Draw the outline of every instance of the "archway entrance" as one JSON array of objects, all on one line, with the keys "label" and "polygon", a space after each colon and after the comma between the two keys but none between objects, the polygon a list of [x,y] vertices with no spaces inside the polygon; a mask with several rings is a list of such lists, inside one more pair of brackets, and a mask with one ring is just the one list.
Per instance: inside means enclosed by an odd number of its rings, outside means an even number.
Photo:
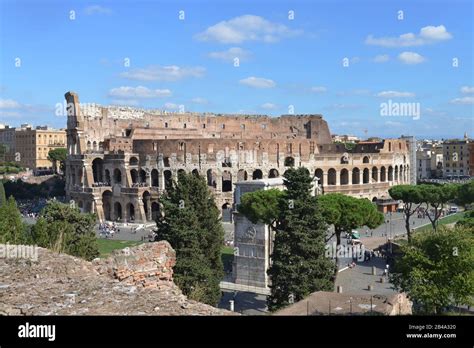
[{"label": "archway entrance", "polygon": [[119,202],[115,202],[114,207],[114,216],[116,221],[121,221],[122,219],[122,207],[120,203]]}]

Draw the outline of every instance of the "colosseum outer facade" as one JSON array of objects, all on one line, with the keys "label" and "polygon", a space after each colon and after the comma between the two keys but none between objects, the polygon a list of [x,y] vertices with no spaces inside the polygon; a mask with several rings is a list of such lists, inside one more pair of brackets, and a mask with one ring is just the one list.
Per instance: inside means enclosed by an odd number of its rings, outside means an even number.
[{"label": "colosseum outer facade", "polygon": [[210,188],[214,192],[217,204],[225,211],[232,207],[234,185],[236,181],[261,179],[281,176],[290,167],[305,167],[318,177],[324,193],[336,192],[372,199],[388,195],[388,190],[391,186],[410,182],[410,158],[406,139],[386,139],[380,142],[361,142],[349,151],[344,145],[332,143],[328,125],[321,115],[286,115],[278,117],[247,115],[231,115],[184,113],[169,113],[158,111],[133,109],[125,107],[106,107],[80,104],[77,94],[69,91],[66,96],[68,119],[67,135],[68,155],[66,166],[66,193],[83,211],[96,213],[100,220],[145,222],[154,220],[159,211],[158,197],[177,177],[179,171],[198,173],[205,177]]}]

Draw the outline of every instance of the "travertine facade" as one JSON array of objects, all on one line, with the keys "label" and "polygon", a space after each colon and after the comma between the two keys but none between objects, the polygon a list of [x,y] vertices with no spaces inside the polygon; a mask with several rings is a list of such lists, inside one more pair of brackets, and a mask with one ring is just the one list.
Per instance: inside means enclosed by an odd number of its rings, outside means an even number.
[{"label": "travertine facade", "polygon": [[385,195],[391,185],[410,182],[408,147],[406,139],[387,139],[382,142],[360,142],[353,150],[348,150],[342,145],[332,143],[328,125],[321,115],[287,115],[276,118],[264,116],[200,114],[193,113],[173,114],[156,111],[79,104],[78,96],[69,91],[66,95],[68,110],[67,142],[68,150],[66,191],[68,196],[86,211],[96,212],[101,220],[140,221],[152,221],[160,209],[157,201],[160,194],[176,178],[179,171],[198,173],[206,178],[209,186],[214,192],[218,204],[226,210],[232,207],[234,186],[237,181],[279,177],[291,166],[304,166],[321,179],[324,192],[339,192],[371,199]]}]

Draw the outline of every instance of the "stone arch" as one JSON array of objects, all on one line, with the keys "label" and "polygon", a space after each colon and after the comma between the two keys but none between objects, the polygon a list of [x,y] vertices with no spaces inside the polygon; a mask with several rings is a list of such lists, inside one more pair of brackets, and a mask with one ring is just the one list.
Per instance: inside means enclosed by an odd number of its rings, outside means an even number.
[{"label": "stone arch", "polygon": [[194,169],[193,171],[192,169],[192,174],[196,176],[199,176],[200,175],[198,169]]},{"label": "stone arch", "polygon": [[216,176],[215,172],[211,169],[208,169],[206,173],[207,181],[208,186],[210,186],[214,188],[216,188]]},{"label": "stone arch", "polygon": [[134,156],[133,156],[131,157],[130,157],[129,161],[129,165],[132,166],[137,166],[138,164],[138,158]]},{"label": "stone arch", "polygon": [[135,221],[135,208],[134,204],[130,203],[127,204],[127,209],[128,221],[131,222]]},{"label": "stone arch", "polygon": [[372,202],[375,203],[378,201],[378,198],[374,196],[372,199]]},{"label": "stone arch", "polygon": [[151,172],[151,186],[154,187],[158,187],[159,185],[159,173],[157,169],[153,169]]},{"label": "stone arch", "polygon": [[258,180],[263,178],[263,173],[260,169],[256,169],[256,171],[255,169],[252,175],[252,179],[254,180]]},{"label": "stone arch", "polygon": [[370,181],[370,172],[368,168],[364,168],[363,173],[363,184],[368,184]]},{"label": "stone arch", "polygon": [[163,172],[165,184],[165,189],[170,189],[172,186],[172,172],[170,170],[166,170]]},{"label": "stone arch", "polygon": [[228,171],[224,171],[222,174],[222,192],[231,192],[232,190],[232,174]]},{"label": "stone arch", "polygon": [[380,182],[385,182],[386,180],[386,170],[385,166],[382,166],[380,170]]},{"label": "stone arch", "polygon": [[349,183],[349,177],[348,170],[345,168],[343,168],[340,173],[340,185],[348,185]]},{"label": "stone arch", "polygon": [[122,180],[122,174],[120,169],[116,168],[115,168],[113,173],[114,181],[115,184],[121,184]]},{"label": "stone arch", "polygon": [[97,151],[98,149],[97,143],[95,140],[92,145],[93,147],[93,151]]},{"label": "stone arch", "polygon": [[315,176],[319,178],[319,184],[322,186],[324,186],[324,173],[322,169],[319,168],[315,170]]},{"label": "stone arch", "polygon": [[352,183],[353,185],[358,184],[360,184],[360,172],[359,168],[355,167],[352,171]]},{"label": "stone arch", "polygon": [[179,181],[179,177],[182,175],[186,174],[185,170],[183,169],[179,169],[177,172],[177,177]]},{"label": "stone arch", "polygon": [[111,180],[110,171],[107,169],[105,169],[105,183],[106,181],[107,185],[110,185],[111,184]]},{"label": "stone arch", "polygon": [[370,161],[369,156],[364,156],[363,159],[362,163],[366,164],[364,163],[370,163]]},{"label": "stone arch", "polygon": [[273,168],[271,169],[270,169],[268,177],[271,178],[275,178],[279,177],[279,173],[277,169]]},{"label": "stone arch", "polygon": [[348,157],[344,156],[343,155],[340,159],[340,164],[348,164],[349,162]]},{"label": "stone arch", "polygon": [[122,210],[122,206],[120,202],[115,202],[114,205],[114,216],[116,221],[122,220],[123,219]]},{"label": "stone arch", "polygon": [[336,175],[336,170],[334,168],[330,168],[328,171],[328,185],[336,185],[337,180]]},{"label": "stone arch", "polygon": [[143,169],[141,169],[139,173],[139,182],[142,183],[146,183],[146,171]]},{"label": "stone arch", "polygon": [[152,220],[155,221],[156,221],[160,213],[160,208],[159,203],[156,202],[152,202],[151,204],[151,208]]},{"label": "stone arch", "polygon": [[394,180],[397,181],[398,181],[399,171],[397,164],[395,167],[394,176]]},{"label": "stone arch", "polygon": [[285,157],[284,162],[284,166],[289,167],[294,167],[295,163],[295,159],[293,157],[289,156],[287,157]]},{"label": "stone arch", "polygon": [[92,164],[93,178],[95,183],[102,182],[103,182],[103,161],[101,158],[97,158],[93,160]]},{"label": "stone arch", "polygon": [[389,166],[388,171],[388,181],[393,181],[393,167],[391,166]]},{"label": "stone arch", "polygon": [[92,150],[92,145],[91,141],[88,141],[87,144],[87,150],[90,150],[88,151]]},{"label": "stone arch", "polygon": [[248,179],[248,175],[246,170],[242,169],[240,169],[237,174],[237,181],[247,181]]},{"label": "stone arch", "polygon": [[111,191],[109,190],[107,190],[102,193],[102,202],[105,220],[112,220],[111,217],[112,197],[113,195]]},{"label": "stone arch", "polygon": [[378,169],[377,167],[373,167],[372,170],[372,182],[378,182]]},{"label": "stone arch", "polygon": [[222,222],[232,222],[232,216],[231,205],[228,203],[224,203],[221,208],[222,216]]},{"label": "stone arch", "polygon": [[136,169],[132,169],[130,172],[132,183],[135,184],[138,182],[138,171]]},{"label": "stone arch", "polygon": [[151,209],[150,211],[151,205],[151,197],[150,192],[146,191],[144,191],[142,196],[142,200],[145,214],[145,218],[148,222],[151,218]]}]

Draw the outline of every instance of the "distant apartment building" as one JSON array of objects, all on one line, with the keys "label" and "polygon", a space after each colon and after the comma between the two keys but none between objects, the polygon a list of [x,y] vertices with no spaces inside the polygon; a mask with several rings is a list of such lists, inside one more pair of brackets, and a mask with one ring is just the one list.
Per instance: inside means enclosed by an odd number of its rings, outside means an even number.
[{"label": "distant apartment building", "polygon": [[66,132],[64,128],[59,130],[50,128],[47,126],[39,126],[34,128],[30,125],[23,125],[15,131],[15,152],[20,154],[19,163],[24,167],[32,170],[36,174],[46,173],[52,171],[52,163],[48,159],[48,154],[50,150],[57,148],[66,148]]},{"label": "distant apartment building", "polygon": [[469,157],[469,174],[470,176],[474,176],[474,142],[470,142],[468,145]]},{"label": "distant apartment building", "polygon": [[416,155],[417,177],[419,179],[424,179],[441,178],[443,175],[443,145],[440,143],[432,141],[422,141],[418,143]]},{"label": "distant apartment building", "polygon": [[359,137],[351,135],[332,135],[332,138],[333,142],[357,142],[361,139]]},{"label": "distant apartment building", "polygon": [[2,147],[0,150],[0,162],[4,161],[7,162],[14,160],[15,144],[15,128],[8,125],[0,124],[0,144]]},{"label": "distant apartment building", "polygon": [[462,140],[448,140],[443,143],[443,152],[444,166],[443,175],[445,178],[462,176],[466,176],[470,175],[470,156],[469,149],[473,147],[471,147],[469,139]]}]

